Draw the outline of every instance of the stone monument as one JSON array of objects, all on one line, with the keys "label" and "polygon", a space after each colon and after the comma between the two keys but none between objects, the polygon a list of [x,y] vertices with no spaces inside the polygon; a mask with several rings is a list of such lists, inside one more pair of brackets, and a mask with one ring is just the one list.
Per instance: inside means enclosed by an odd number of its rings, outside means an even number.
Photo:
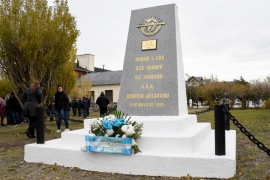
[{"label": "stone monument", "polygon": [[138,146],[142,152],[135,155],[123,155],[92,153],[84,153],[80,151],[80,147],[85,146],[84,136],[88,134],[90,126],[94,119],[84,119],[84,129],[67,132],[63,132],[60,139],[48,141],[44,145],[36,144],[30,144],[25,146],[25,161],[52,164],[56,163],[68,167],[77,167],[82,169],[94,171],[118,173],[139,175],[162,176],[176,177],[190,175],[194,177],[225,178],[233,177],[236,172],[236,135],[235,131],[226,131],[226,156],[215,156],[214,132],[211,128],[210,123],[197,123],[197,116],[188,114],[183,66],[181,50],[180,37],[177,8],[175,4],[160,6],[136,10],[132,10],[129,30],[119,99],[118,110],[119,110],[131,116],[132,120],[143,123],[143,133],[141,139],[138,140]]},{"label": "stone monument", "polygon": [[175,5],[166,5],[163,6],[132,11],[128,36],[123,72],[121,80],[121,85],[118,108],[132,116],[179,116],[187,114],[187,106],[185,84],[183,66],[177,10]]}]

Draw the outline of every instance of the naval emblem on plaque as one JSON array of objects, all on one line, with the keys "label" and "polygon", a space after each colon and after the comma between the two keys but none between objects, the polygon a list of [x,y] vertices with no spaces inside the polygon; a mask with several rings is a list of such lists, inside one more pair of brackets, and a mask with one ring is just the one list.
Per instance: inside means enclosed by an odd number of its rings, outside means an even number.
[{"label": "naval emblem on plaque", "polygon": [[165,22],[164,22],[160,19],[156,17],[152,16],[152,17],[147,18],[142,21],[144,22],[142,22],[136,27],[141,28],[141,32],[146,36],[152,36],[158,33],[161,28],[162,25],[165,25]]}]

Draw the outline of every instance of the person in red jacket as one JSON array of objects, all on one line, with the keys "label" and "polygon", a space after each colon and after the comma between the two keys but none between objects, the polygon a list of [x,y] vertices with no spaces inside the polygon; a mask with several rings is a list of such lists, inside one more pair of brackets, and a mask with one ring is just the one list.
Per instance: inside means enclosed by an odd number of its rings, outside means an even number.
[{"label": "person in red jacket", "polygon": [[5,126],[4,122],[4,118],[6,114],[6,105],[4,99],[0,98],[0,112],[1,122],[1,126]]}]

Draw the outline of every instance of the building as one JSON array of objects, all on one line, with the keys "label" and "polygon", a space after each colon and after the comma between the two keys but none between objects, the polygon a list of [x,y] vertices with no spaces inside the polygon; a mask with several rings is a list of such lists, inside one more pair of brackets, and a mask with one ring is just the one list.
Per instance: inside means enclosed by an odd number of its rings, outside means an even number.
[{"label": "building", "polygon": [[106,95],[109,99],[111,103],[118,102],[120,87],[121,78],[122,70],[118,71],[111,71],[103,68],[94,67],[94,55],[90,54],[84,54],[82,55],[78,55],[76,61],[74,70],[77,78],[77,81],[80,82],[82,78],[85,78],[90,80],[92,85],[91,90],[92,91],[88,93],[91,97],[91,102],[96,102],[96,100],[102,91],[104,91]]},{"label": "building", "polygon": [[104,91],[106,96],[108,97],[111,103],[115,103],[118,102],[120,89],[120,84],[121,80],[122,70],[118,70],[120,71],[112,71],[92,72],[79,77],[77,81],[81,81],[82,78],[86,78],[90,80],[92,84],[91,93],[91,98],[92,102],[96,102],[96,100],[99,96],[102,91]]},{"label": "building", "polygon": [[94,55],[90,54],[85,54],[81,55],[77,55],[76,62],[75,61],[74,71],[77,78],[82,76],[88,73],[97,72],[109,71],[109,70],[102,68],[100,68],[94,67]]},{"label": "building", "polygon": [[186,81],[186,86],[189,87],[194,87],[199,86],[205,83],[207,81],[205,80],[200,76],[199,77],[191,76],[190,76]]},{"label": "building", "polygon": [[90,72],[94,72],[94,55],[90,54],[84,54],[80,55],[77,55],[77,59],[76,59],[79,64],[81,67],[86,69],[90,71]]},{"label": "building", "polygon": [[76,78],[81,77],[81,76],[86,74],[91,72],[85,68],[84,68],[79,65],[79,61],[78,60],[75,64],[74,69],[74,71]]}]

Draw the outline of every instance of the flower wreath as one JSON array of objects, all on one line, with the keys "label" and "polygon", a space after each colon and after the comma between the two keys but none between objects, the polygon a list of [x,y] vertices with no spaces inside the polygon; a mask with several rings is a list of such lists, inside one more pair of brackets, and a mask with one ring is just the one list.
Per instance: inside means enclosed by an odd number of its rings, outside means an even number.
[{"label": "flower wreath", "polygon": [[90,136],[103,136],[121,138],[132,138],[132,143],[131,148],[132,146],[132,152],[135,154],[139,152],[141,152],[137,144],[137,139],[139,139],[140,138],[142,133],[143,125],[142,123],[137,123],[136,121],[132,121],[130,116],[126,115],[120,111],[113,111],[111,114],[102,118],[98,118],[91,126]]}]

